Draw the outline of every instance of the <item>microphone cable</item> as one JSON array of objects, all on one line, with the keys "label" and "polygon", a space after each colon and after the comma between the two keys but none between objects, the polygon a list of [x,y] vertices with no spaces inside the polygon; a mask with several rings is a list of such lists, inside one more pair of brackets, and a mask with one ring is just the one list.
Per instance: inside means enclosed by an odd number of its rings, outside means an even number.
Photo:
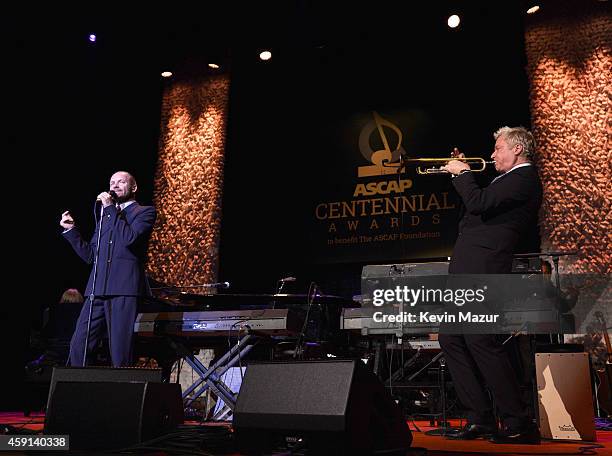
[{"label": "microphone cable", "polygon": [[299,333],[294,352],[294,359],[296,358],[299,351],[301,351],[300,356],[303,360],[303,350],[301,350],[302,339],[304,338],[308,322],[309,314],[317,294],[318,286],[314,281],[310,283],[307,296],[307,309],[303,325],[300,333]]}]

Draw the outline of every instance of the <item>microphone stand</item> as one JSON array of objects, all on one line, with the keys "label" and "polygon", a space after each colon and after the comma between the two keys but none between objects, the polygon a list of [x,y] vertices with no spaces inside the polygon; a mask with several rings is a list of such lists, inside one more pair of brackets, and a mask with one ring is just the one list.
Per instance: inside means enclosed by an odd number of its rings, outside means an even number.
[{"label": "microphone stand", "polygon": [[[284,286],[286,281],[282,279],[279,279],[277,282],[277,289],[275,295],[279,295],[282,290]],[[273,298],[272,305],[271,309],[275,309],[276,304],[276,300],[274,299]]]},{"label": "microphone stand", "polygon": [[280,282],[280,284],[277,288],[276,294],[280,294],[286,282],[285,280],[281,279],[277,282]]},{"label": "microphone stand", "polygon": [[[275,296],[280,294],[286,282],[293,281],[297,280],[293,277],[285,277],[287,278],[282,278],[277,281],[277,288],[275,294]],[[276,302],[275,298],[272,302],[272,309],[275,309],[276,303]]]},{"label": "microphone stand", "polygon": [[[562,299],[562,295],[560,282],[559,259],[559,255],[556,255],[553,251],[550,255],[553,262],[555,274],[555,285],[557,296],[556,298],[558,303]],[[557,342],[559,344],[564,344],[565,339],[562,333],[562,327],[561,329],[562,323],[561,321],[562,317],[560,311],[558,315],[559,329],[560,333],[556,334]]]},{"label": "microphone stand", "polygon": [[93,274],[92,287],[90,295],[88,296],[90,304],[88,315],[87,326],[87,330],[85,340],[83,355],[82,367],[86,367],[86,361],[91,321],[92,311],[94,301],[97,278],[97,270],[100,246],[101,233],[102,227],[104,206],[101,204],[100,214],[100,218],[97,236],[96,246],[96,250],[94,258],[94,267]]}]

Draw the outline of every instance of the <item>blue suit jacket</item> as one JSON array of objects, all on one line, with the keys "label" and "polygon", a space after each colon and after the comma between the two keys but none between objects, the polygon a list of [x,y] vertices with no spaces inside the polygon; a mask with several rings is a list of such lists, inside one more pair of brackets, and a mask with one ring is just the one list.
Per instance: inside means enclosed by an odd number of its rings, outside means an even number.
[{"label": "blue suit jacket", "polygon": [[[102,225],[95,291],[95,296],[139,296],[147,294],[147,289],[144,268],[147,245],[156,217],[155,207],[149,206],[142,206],[135,202],[119,212],[113,204],[103,209]],[[89,264],[93,264],[95,256],[99,224],[98,220],[95,231],[90,242],[85,241],[76,227],[63,234],[80,257]],[[94,267],[92,269],[85,293],[86,297],[91,294],[94,276]]]}]

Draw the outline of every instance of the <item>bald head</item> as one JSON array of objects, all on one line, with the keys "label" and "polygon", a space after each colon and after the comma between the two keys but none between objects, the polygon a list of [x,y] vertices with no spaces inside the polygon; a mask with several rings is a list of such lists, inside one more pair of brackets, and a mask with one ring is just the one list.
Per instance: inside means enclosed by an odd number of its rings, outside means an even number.
[{"label": "bald head", "polygon": [[111,176],[108,189],[114,191],[117,195],[117,203],[120,204],[131,200],[135,200],[135,196],[137,189],[137,184],[135,178],[129,173],[125,171],[118,171]]}]

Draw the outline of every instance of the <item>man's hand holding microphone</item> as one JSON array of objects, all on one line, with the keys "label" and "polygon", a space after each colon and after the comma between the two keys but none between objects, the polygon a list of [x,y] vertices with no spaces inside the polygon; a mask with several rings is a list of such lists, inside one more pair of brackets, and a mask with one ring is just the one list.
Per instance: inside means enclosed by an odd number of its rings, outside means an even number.
[{"label": "man's hand holding microphone", "polygon": [[105,208],[111,205],[114,205],[117,198],[117,194],[112,190],[111,190],[107,192],[106,191],[101,193],[97,196],[97,201],[101,201],[102,204],[104,208]]}]

